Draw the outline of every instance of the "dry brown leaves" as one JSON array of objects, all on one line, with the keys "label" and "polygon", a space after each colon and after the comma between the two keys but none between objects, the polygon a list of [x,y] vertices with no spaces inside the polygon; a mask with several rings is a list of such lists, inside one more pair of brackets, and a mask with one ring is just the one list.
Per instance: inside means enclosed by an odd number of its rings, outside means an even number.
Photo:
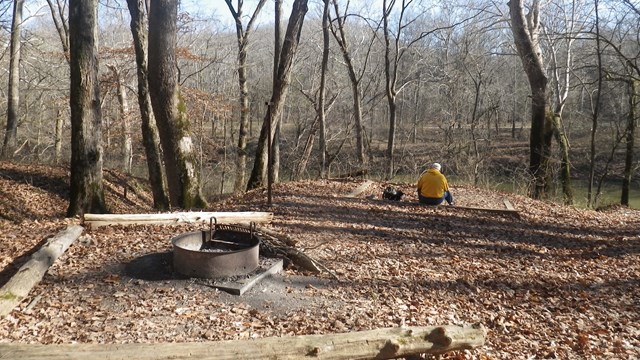
[{"label": "dry brown leaves", "polygon": [[[89,231],[62,256],[23,304],[0,322],[0,342],[49,343],[91,342],[103,343],[199,341],[353,331],[406,324],[418,326],[481,323],[488,328],[487,344],[478,350],[449,354],[451,358],[481,359],[548,358],[575,359],[627,359],[640,357],[640,252],[639,211],[621,208],[606,212],[581,210],[513,195],[494,193],[469,187],[452,187],[458,206],[504,208],[502,197],[507,197],[520,212],[520,217],[479,211],[417,205],[412,185],[397,185],[408,195],[398,203],[379,199],[386,184],[376,183],[356,198],[344,197],[361,183],[356,181],[308,181],[276,185],[274,189],[272,207],[265,206],[265,191],[253,191],[212,205],[212,211],[267,210],[275,212],[271,229],[289,235],[340,278],[337,282],[322,274],[318,282],[292,268],[279,277],[283,286],[254,289],[242,297],[233,297],[192,280],[171,278],[148,280],[128,276],[126,265],[147,255],[170,251],[170,237],[198,226],[167,227],[153,226],[106,227]],[[64,227],[67,221],[60,216],[65,205],[62,199],[48,208],[53,212],[34,221],[3,222],[0,237],[3,274],[13,260],[35,246],[45,235]],[[3,197],[18,196],[4,175],[0,180]]]}]

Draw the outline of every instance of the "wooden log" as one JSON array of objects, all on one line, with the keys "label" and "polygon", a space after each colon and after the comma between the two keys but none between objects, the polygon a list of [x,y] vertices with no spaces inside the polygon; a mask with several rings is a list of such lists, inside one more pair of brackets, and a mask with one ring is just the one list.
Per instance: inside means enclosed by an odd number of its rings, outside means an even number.
[{"label": "wooden log", "polygon": [[458,350],[478,348],[484,344],[486,332],[481,325],[467,326],[403,327],[335,334],[261,338],[260,339],[193,343],[119,344],[57,344],[53,345],[5,343],[0,345],[0,357],[14,360],[31,359],[51,360],[60,359],[72,360],[77,359],[135,359],[139,360],[154,359],[215,359],[219,360],[232,359],[298,359],[305,358],[341,360],[345,359],[389,359],[411,356],[425,353],[438,354]]},{"label": "wooden log", "polygon": [[363,183],[357,188],[350,193],[345,196],[351,198],[358,196],[359,195],[367,189],[373,184],[373,181],[369,180],[368,180]]},{"label": "wooden log", "polygon": [[[42,280],[46,272],[59,256],[63,254],[66,250],[80,235],[84,229],[78,225],[71,225],[53,237],[35,253],[31,257],[19,270],[0,290],[0,318],[8,315],[22,300],[26,298],[33,287]],[[0,350],[0,358],[2,358],[2,353]]]},{"label": "wooden log", "polygon": [[208,223],[213,217],[218,224],[239,224],[262,223],[268,223],[272,221],[273,217],[273,213],[269,212],[179,212],[177,213],[147,214],[85,214],[83,219],[85,224],[95,227],[110,225],[127,225],[164,224],[168,225],[184,223]]},{"label": "wooden log", "polygon": [[511,210],[515,211],[516,210],[509,200],[506,197],[505,199],[504,197],[503,202],[507,210]]}]

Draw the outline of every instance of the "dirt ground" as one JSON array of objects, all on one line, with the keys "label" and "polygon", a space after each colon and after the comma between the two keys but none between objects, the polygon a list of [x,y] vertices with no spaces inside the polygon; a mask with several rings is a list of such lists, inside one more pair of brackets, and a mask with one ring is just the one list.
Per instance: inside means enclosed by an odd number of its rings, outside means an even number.
[{"label": "dirt ground", "polygon": [[[629,359],[640,358],[640,211],[617,207],[601,212],[573,208],[513,195],[462,186],[452,186],[457,207],[428,207],[417,204],[412,184],[395,184],[407,194],[399,203],[380,199],[385,183],[375,183],[357,197],[345,197],[361,184],[362,180],[281,183],[274,187],[272,206],[267,206],[264,189],[210,203],[209,211],[273,211],[274,219],[268,228],[298,241],[297,247],[324,264],[334,274],[314,274],[290,267],[238,297],[215,289],[203,280],[182,278],[171,271],[170,239],[180,233],[202,229],[201,225],[167,226],[113,226],[90,229],[58,259],[27,300],[0,322],[0,343],[129,343],[184,342],[346,332],[403,325],[420,326],[482,323],[488,330],[486,345],[475,350],[450,353],[440,358],[473,359]],[[0,163],[0,285],[4,283],[49,236],[80,220],[63,218],[66,207],[66,173],[63,169]],[[120,175],[107,172],[107,198],[112,211],[120,213],[151,212],[149,194],[132,188],[124,200]],[[519,216],[463,208],[474,207],[504,209],[504,197],[519,211]]]}]

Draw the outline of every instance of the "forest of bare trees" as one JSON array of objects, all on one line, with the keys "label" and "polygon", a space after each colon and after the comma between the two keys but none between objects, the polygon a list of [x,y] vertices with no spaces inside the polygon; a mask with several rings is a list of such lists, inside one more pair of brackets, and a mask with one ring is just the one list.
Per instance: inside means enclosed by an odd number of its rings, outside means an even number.
[{"label": "forest of bare trees", "polygon": [[[6,160],[69,164],[74,185],[80,164],[117,169],[152,180],[156,207],[202,207],[209,196],[264,186],[269,180],[280,181],[351,175],[412,183],[430,161],[444,163],[443,171],[455,181],[484,186],[502,186],[540,198],[554,197],[570,205],[580,199],[593,208],[601,203],[600,195],[612,187],[619,203],[628,205],[638,191],[638,151],[635,142],[640,71],[640,4],[632,0],[551,0],[471,1],[391,0],[370,1],[326,0],[225,0],[217,9],[177,1],[107,0],[92,2],[72,0],[15,0],[0,2],[0,38],[3,48],[0,64],[6,76],[0,86],[2,157]],[[74,46],[92,36],[85,17],[69,11],[78,7],[97,6],[96,40],[96,90],[84,88],[91,74],[82,73],[74,86],[74,72],[95,65]],[[579,183],[588,190],[578,196],[573,187]],[[86,140],[88,134],[99,136],[93,143]],[[69,214],[89,211],[70,207]],[[83,176],[99,180],[98,172]]]}]

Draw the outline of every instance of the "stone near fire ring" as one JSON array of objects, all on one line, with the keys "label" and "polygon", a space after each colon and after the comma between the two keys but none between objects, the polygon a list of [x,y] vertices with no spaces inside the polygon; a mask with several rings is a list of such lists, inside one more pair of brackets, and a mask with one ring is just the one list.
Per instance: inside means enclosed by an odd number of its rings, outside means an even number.
[{"label": "stone near fire ring", "polygon": [[172,239],[173,249],[173,258],[174,270],[185,276],[214,279],[249,274],[259,266],[259,251],[260,237],[250,228],[232,225],[217,225],[209,230],[198,231],[182,234]]}]

